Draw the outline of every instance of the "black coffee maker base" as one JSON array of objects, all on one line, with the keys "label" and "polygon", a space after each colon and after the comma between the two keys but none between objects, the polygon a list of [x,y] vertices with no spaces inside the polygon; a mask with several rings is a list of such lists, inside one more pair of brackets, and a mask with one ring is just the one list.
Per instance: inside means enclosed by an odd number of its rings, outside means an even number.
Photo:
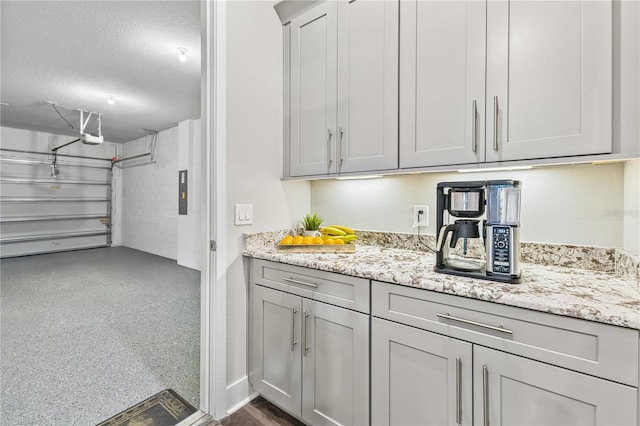
[{"label": "black coffee maker base", "polygon": [[521,281],[521,276],[487,275],[485,268],[476,272],[463,271],[442,267],[435,266],[434,269],[435,272],[440,273],[457,276],[473,278],[497,282],[513,284],[519,284]]}]

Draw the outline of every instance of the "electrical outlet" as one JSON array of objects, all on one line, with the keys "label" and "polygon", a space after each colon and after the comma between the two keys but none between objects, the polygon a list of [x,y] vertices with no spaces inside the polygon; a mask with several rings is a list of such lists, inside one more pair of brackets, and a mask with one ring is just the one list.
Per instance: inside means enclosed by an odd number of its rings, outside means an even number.
[{"label": "electrical outlet", "polygon": [[415,205],[413,209],[413,228],[420,227],[428,227],[429,207],[426,205]]}]

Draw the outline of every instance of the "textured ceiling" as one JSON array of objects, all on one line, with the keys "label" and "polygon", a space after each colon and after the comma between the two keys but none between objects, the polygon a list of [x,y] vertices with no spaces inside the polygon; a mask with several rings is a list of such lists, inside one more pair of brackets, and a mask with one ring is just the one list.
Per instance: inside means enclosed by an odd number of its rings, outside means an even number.
[{"label": "textured ceiling", "polygon": [[[10,105],[2,105],[0,118],[3,126],[23,128],[73,136],[78,134],[44,100],[53,101],[64,106],[103,113],[102,132],[106,141],[125,142],[144,136],[145,129],[164,130],[183,120],[200,118],[200,1],[13,1],[1,0],[0,99]],[[79,112],[59,109],[74,127],[79,127]],[[189,51],[187,62],[178,61],[178,47],[186,47]],[[115,105],[107,104],[107,93],[115,97]]]}]

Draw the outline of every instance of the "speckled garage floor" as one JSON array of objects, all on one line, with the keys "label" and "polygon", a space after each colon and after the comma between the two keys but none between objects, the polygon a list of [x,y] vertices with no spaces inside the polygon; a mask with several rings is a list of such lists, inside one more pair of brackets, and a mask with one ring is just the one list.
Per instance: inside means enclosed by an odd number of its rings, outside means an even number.
[{"label": "speckled garage floor", "polygon": [[172,388],[197,408],[199,395],[200,272],[178,266],[175,261],[122,247],[116,247],[7,259],[0,261],[0,424],[4,426],[24,425],[93,425],[166,388]]}]

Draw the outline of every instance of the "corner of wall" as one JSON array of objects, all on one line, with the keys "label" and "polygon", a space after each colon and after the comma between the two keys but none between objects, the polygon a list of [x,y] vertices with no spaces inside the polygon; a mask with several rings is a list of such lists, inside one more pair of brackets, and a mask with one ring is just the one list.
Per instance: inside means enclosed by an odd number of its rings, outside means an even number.
[{"label": "corner of wall", "polygon": [[636,159],[625,162],[624,167],[623,231],[623,248],[632,253],[638,255],[640,254],[640,159]]}]

